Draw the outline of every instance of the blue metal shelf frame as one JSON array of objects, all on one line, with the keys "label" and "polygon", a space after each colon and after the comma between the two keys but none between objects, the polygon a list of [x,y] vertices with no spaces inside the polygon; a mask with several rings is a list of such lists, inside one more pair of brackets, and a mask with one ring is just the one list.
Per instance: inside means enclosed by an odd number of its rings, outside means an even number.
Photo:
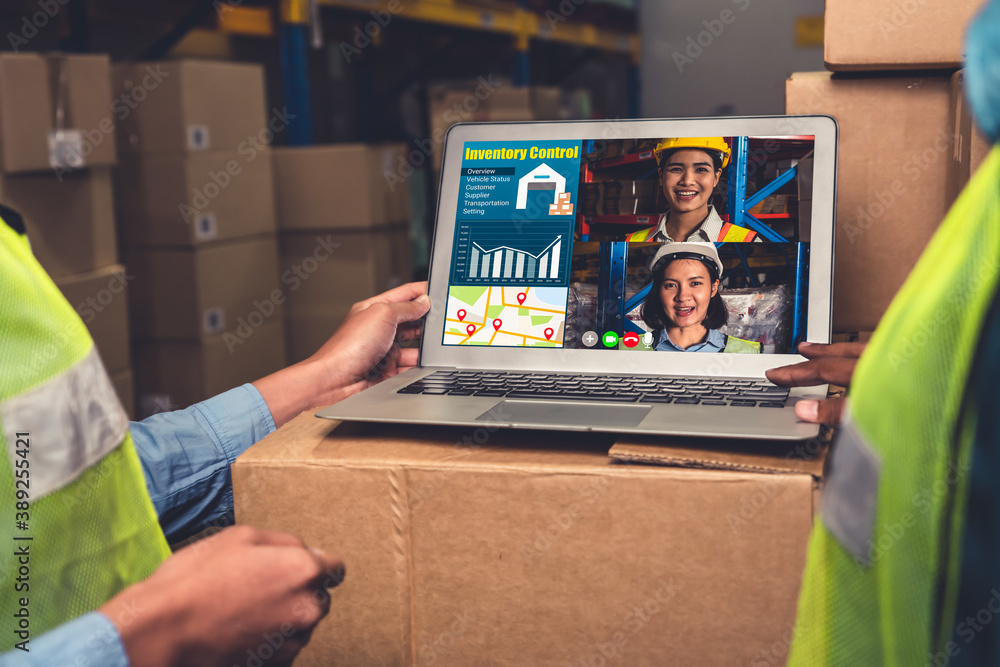
[{"label": "blue metal shelf frame", "polygon": [[609,242],[600,244],[597,315],[597,322],[602,336],[609,331],[621,332],[626,311],[625,284],[628,242]]}]

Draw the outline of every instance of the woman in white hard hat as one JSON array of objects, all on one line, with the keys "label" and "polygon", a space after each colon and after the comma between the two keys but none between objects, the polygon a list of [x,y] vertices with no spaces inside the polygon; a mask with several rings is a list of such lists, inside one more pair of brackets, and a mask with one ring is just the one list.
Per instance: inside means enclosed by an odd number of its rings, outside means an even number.
[{"label": "woman in white hard hat", "polygon": [[714,245],[710,243],[687,242],[665,244],[658,250],[651,263],[653,285],[643,304],[642,319],[653,332],[653,348],[658,351],[759,354],[762,348],[759,342],[748,341],[724,334],[719,329],[727,323],[728,314],[720,293],[723,266]]},{"label": "woman in white hard hat", "polygon": [[724,222],[710,203],[712,194],[720,179],[722,170],[730,161],[731,149],[722,137],[665,138],[654,149],[658,165],[661,186],[669,206],[668,211],[661,216],[658,225],[626,235],[626,241],[691,242],[744,242],[761,241],[760,237],[752,230]]}]

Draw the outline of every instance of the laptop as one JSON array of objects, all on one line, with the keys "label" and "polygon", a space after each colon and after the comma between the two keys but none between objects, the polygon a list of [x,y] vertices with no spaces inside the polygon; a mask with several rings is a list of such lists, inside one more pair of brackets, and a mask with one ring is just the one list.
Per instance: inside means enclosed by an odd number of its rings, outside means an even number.
[{"label": "laptop", "polygon": [[[418,366],[324,409],[316,416],[337,420],[466,426],[473,428],[518,428],[746,439],[803,440],[817,436],[819,427],[796,419],[795,402],[826,397],[827,387],[780,389],[766,380],[765,370],[805,360],[793,351],[799,341],[830,343],[833,276],[837,125],[829,115],[730,118],[458,124],[446,136],[429,278],[432,307],[425,319]],[[657,234],[664,215],[683,220],[684,206],[709,190],[712,213],[702,226],[724,269],[718,281],[726,312],[699,345],[676,345],[682,321],[669,318],[657,329],[654,315],[664,284],[673,285],[668,268],[658,283],[649,263],[665,240]],[[703,163],[709,153],[677,152],[693,145],[714,146],[724,164],[716,184]],[[699,170],[702,185],[689,192],[675,185]],[[676,177],[665,189],[659,159]]]}]

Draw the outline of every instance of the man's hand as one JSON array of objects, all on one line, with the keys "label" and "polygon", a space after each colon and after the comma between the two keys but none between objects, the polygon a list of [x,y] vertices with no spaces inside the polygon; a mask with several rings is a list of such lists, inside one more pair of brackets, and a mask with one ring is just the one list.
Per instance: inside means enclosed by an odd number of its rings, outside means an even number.
[{"label": "man's hand", "polygon": [[336,587],[344,578],[344,564],[338,559],[306,547],[302,540],[292,535],[237,526],[182,549],[168,559],[147,579],[126,589],[99,609],[117,626],[132,667],[212,667],[247,663],[253,656],[257,665],[288,665],[308,641],[313,628],[329,612],[330,596],[326,589]]},{"label": "man's hand", "polygon": [[[850,385],[857,362],[867,345],[866,343],[836,343],[829,345],[803,342],[799,345],[798,352],[810,360],[769,370],[765,373],[769,380],[777,385],[785,387],[812,386],[829,383],[846,387]],[[844,399],[825,399],[820,401],[804,400],[795,405],[796,415],[801,419],[808,422],[830,424],[838,424],[841,419]]]},{"label": "man's hand", "polygon": [[305,410],[318,408],[331,404],[416,365],[419,351],[414,348],[401,348],[398,343],[417,339],[422,329],[421,319],[430,308],[426,282],[406,284],[356,304],[351,309],[349,315],[329,340],[310,358],[259,380],[253,383],[265,400],[278,427]]}]

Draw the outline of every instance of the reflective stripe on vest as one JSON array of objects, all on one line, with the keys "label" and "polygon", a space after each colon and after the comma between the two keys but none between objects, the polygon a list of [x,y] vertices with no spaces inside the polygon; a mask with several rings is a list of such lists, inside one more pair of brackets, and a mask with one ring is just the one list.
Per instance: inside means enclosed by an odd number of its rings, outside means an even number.
[{"label": "reflective stripe on vest", "polygon": [[933,665],[953,635],[962,529],[974,419],[962,406],[983,320],[1000,282],[1000,148],[994,148],[954,205],[882,319],[855,371],[850,399],[850,421],[834,445],[831,476],[824,488],[822,521],[817,521],[811,535],[789,665],[804,666],[845,665]]},{"label": "reflective stripe on vest", "polygon": [[734,225],[731,223],[725,223],[721,230],[716,242],[752,242],[758,233],[746,228]]},{"label": "reflective stripe on vest", "polygon": [[[725,223],[717,237],[716,242],[752,242],[755,238],[757,234],[755,231],[729,223]],[[630,242],[644,242],[654,236],[658,228],[657,225],[649,228],[636,231],[629,234],[625,237],[625,241]]]},{"label": "reflective stripe on vest", "polygon": [[[25,238],[0,221],[0,451],[0,505],[4,508],[0,531],[0,574],[16,573],[26,566],[25,588],[10,578],[0,588],[0,609],[4,610],[0,634],[15,638],[19,620],[13,615],[28,599],[30,637],[35,638],[50,628],[95,609],[129,585],[147,577],[169,554],[121,408],[84,324],[32,256]],[[15,555],[14,544],[27,550]]]}]

